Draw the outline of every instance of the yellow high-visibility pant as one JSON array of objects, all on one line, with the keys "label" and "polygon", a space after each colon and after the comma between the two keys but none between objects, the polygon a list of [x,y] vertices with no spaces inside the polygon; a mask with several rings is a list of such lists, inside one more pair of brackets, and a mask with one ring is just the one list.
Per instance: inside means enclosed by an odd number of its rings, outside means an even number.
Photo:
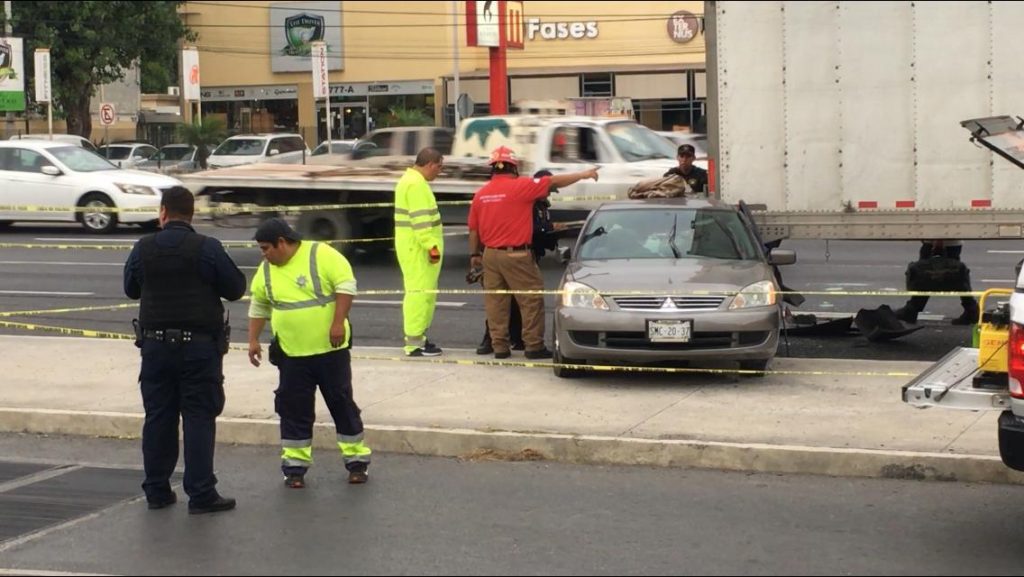
[{"label": "yellow high-visibility pant", "polygon": [[429,253],[411,239],[406,242],[396,242],[396,250],[402,274],[405,293],[403,300],[404,337],[405,351],[409,353],[426,345],[426,335],[432,323],[436,306],[437,297],[436,293],[425,293],[416,291],[437,290],[442,263],[433,264],[429,263]]}]

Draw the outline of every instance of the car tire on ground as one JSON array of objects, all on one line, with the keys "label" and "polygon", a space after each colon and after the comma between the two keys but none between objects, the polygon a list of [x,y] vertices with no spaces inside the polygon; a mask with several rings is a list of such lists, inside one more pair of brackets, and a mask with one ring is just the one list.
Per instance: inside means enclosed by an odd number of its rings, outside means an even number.
[{"label": "car tire on ground", "polygon": [[577,368],[568,368],[561,366],[565,364],[574,365],[581,365],[586,363],[580,360],[570,359],[563,357],[556,347],[553,358],[553,372],[556,377],[565,379],[578,378],[584,376],[585,371]]},{"label": "car tire on ground", "polygon": [[[118,215],[114,212],[83,212],[79,214],[78,218],[84,228],[90,232],[97,234],[108,234],[116,230],[118,223]],[[78,205],[79,207],[114,208],[115,204],[107,195],[100,193],[90,193],[83,197]]]},{"label": "car tire on ground", "polygon": [[0,221],[0,230],[8,229],[9,228],[13,225],[13,221]]},{"label": "car tire on ground", "polygon": [[766,376],[764,372],[769,370],[772,359],[764,359],[762,360],[756,360],[740,361],[739,366],[740,370],[745,371],[761,371],[760,373],[754,374],[743,374],[742,376],[746,378],[763,378]]}]

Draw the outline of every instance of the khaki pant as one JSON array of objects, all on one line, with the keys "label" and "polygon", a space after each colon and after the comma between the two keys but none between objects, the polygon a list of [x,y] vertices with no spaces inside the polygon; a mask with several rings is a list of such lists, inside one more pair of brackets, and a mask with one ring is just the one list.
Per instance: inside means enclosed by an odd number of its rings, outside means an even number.
[{"label": "khaki pant", "polygon": [[[533,295],[521,294],[485,294],[484,299],[489,329],[493,348],[496,353],[510,351],[509,332],[509,320],[512,295],[515,297],[522,314],[522,336],[527,351],[539,351],[545,349],[544,336],[545,323],[544,314],[544,297],[540,294]],[[484,289],[488,291],[499,290],[521,290],[540,291],[544,289],[541,273],[531,250],[511,251],[486,249],[483,258],[484,270],[483,279]]]}]

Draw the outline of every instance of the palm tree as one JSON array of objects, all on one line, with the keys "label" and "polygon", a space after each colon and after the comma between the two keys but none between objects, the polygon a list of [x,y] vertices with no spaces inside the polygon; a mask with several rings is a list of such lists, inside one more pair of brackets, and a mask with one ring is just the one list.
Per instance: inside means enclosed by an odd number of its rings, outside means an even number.
[{"label": "palm tree", "polygon": [[200,167],[204,170],[208,168],[207,160],[211,153],[210,147],[217,145],[226,137],[226,124],[222,118],[216,117],[205,117],[200,120],[195,118],[192,124],[183,124],[178,126],[178,137],[181,142],[197,148],[197,157]]}]

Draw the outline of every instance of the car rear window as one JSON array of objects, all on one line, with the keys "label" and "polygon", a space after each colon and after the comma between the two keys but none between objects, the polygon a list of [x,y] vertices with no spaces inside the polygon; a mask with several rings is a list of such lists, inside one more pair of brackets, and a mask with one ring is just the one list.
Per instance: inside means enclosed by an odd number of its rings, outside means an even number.
[{"label": "car rear window", "polygon": [[98,150],[100,155],[111,160],[124,160],[129,158],[132,149],[129,147],[102,147]]}]

